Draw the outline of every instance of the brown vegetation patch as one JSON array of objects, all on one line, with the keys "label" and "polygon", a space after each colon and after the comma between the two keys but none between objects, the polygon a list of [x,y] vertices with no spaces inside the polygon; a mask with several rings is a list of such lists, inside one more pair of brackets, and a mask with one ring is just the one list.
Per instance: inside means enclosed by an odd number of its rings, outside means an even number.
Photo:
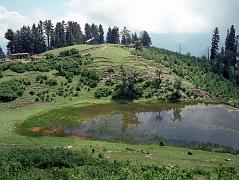
[{"label": "brown vegetation patch", "polygon": [[41,127],[33,127],[29,130],[34,133],[38,133],[41,129]]},{"label": "brown vegetation patch", "polygon": [[60,134],[64,132],[64,128],[51,128],[44,130],[43,133],[44,136],[48,136]]},{"label": "brown vegetation patch", "polygon": [[5,126],[3,124],[0,124],[0,129],[1,129]]}]

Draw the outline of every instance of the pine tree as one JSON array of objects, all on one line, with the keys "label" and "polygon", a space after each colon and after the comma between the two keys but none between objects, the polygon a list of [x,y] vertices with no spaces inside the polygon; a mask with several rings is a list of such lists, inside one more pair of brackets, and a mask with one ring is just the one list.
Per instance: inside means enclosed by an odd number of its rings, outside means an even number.
[{"label": "pine tree", "polygon": [[219,49],[219,43],[220,39],[219,32],[218,28],[216,27],[213,33],[211,47],[210,53],[211,51],[210,59],[213,60],[214,60],[216,56]]},{"label": "pine tree", "polygon": [[52,32],[53,34],[54,27],[51,21],[52,20],[47,20],[43,23],[46,36],[47,41],[47,45],[48,49],[50,46],[51,38],[50,40],[51,36]]},{"label": "pine tree", "polygon": [[119,43],[119,28],[115,26],[112,30],[112,42],[110,43],[117,44]]},{"label": "pine tree", "polygon": [[138,40],[139,42],[139,39],[137,34],[136,31],[133,35],[132,33],[132,44],[135,44]]},{"label": "pine tree", "polygon": [[121,44],[126,45],[127,43],[126,36],[124,34],[122,37]]},{"label": "pine tree", "polygon": [[91,26],[87,23],[85,25],[85,41],[86,41],[92,38]]},{"label": "pine tree", "polygon": [[75,45],[76,44],[76,40],[74,34],[75,36],[74,29],[74,23],[70,21],[69,20],[68,25],[66,32],[66,42],[68,46]]},{"label": "pine tree", "polygon": [[141,32],[140,41],[144,47],[148,47],[152,44],[151,39],[149,35],[146,31],[142,31],[144,32]]},{"label": "pine tree", "polygon": [[99,31],[98,26],[93,23],[91,26],[91,30],[92,38],[93,38],[99,42]]},{"label": "pine tree", "polygon": [[105,42],[104,37],[104,32],[103,27],[100,23],[99,28],[99,44],[103,44]]},{"label": "pine tree", "polygon": [[21,46],[20,47],[22,48],[18,49],[18,53],[32,53],[32,47],[33,41],[30,27],[28,26],[23,26],[20,30],[20,42]]},{"label": "pine tree", "polygon": [[1,47],[0,48],[0,59],[2,59],[6,57],[4,52],[3,51]]},{"label": "pine tree", "polygon": [[127,45],[131,43],[131,37],[130,32],[125,26],[122,31],[121,30],[122,38],[121,43],[125,45]]},{"label": "pine tree", "polygon": [[7,45],[8,54],[12,54],[14,51],[14,34],[13,30],[10,29],[9,28],[5,34],[5,38],[9,41]]},{"label": "pine tree", "polygon": [[80,44],[84,43],[84,36],[81,30],[81,29],[80,25],[76,22],[73,22],[72,27],[73,31],[72,29],[73,33],[73,35],[75,39],[76,43],[76,44]]},{"label": "pine tree", "polygon": [[112,43],[112,30],[110,26],[108,29],[106,40],[106,43]]},{"label": "pine tree", "polygon": [[231,56],[231,58],[233,59],[229,60],[228,64],[233,66],[235,67],[237,62],[236,59],[237,48],[236,44],[236,40],[235,29],[233,25],[232,25],[230,29],[230,30],[227,31],[227,35],[225,43],[225,52],[227,56]]},{"label": "pine tree", "polygon": [[64,26],[64,21],[63,23],[59,22],[56,24],[55,31],[55,35],[54,39],[55,43],[55,48],[58,48],[66,46],[66,40]]}]

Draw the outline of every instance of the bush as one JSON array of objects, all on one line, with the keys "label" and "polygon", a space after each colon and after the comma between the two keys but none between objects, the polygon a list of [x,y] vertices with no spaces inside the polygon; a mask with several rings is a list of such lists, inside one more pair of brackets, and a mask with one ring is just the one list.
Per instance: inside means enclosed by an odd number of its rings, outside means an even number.
[{"label": "bush", "polygon": [[58,84],[57,80],[53,79],[50,79],[46,81],[46,85],[53,86],[59,85]]},{"label": "bush", "polygon": [[24,64],[20,62],[15,62],[17,63],[12,63],[8,66],[10,66],[10,70],[17,73],[24,73],[25,72],[27,68],[26,69],[26,64]]},{"label": "bush", "polygon": [[32,96],[36,93],[34,92],[36,91],[32,90],[28,93]]},{"label": "bush", "polygon": [[39,81],[45,81],[49,78],[45,75],[38,75],[36,79],[37,83]]},{"label": "bush", "polygon": [[52,53],[48,53],[44,56],[46,56],[46,59],[54,59],[54,55]]},{"label": "bush", "polygon": [[10,81],[5,81],[0,84],[0,101],[5,102],[9,102],[14,100],[18,98],[19,97],[21,97],[24,92],[24,87],[20,81],[18,80],[8,80]]},{"label": "bush", "polygon": [[143,93],[142,87],[138,86],[138,73],[133,71],[131,72],[126,72],[124,68],[125,67],[121,67],[121,81],[116,85],[114,90],[113,99],[128,99],[132,100],[133,99],[137,99],[141,97],[142,97]]},{"label": "bush", "polygon": [[73,48],[72,49],[61,51],[59,54],[60,57],[65,57],[75,55],[79,55],[80,53],[77,49]]},{"label": "bush", "polygon": [[29,81],[25,81],[24,79],[23,83],[26,87],[27,86],[31,85],[31,82]]},{"label": "bush", "polygon": [[94,97],[95,95],[95,98],[107,97],[111,95],[112,93],[112,92],[109,88],[103,87],[99,88],[95,91]]},{"label": "bush", "polygon": [[3,76],[1,70],[0,72],[0,80]]},{"label": "bush", "polygon": [[[81,151],[72,151],[68,149],[55,148],[53,149],[19,149],[11,150],[8,152],[0,154],[0,179],[73,179],[195,179],[199,176],[202,179],[211,179],[211,175],[210,172],[197,168],[190,168],[184,169],[176,168],[169,169],[171,168],[162,167],[158,165],[148,165],[132,163],[128,161],[110,161],[104,158],[104,154],[100,153],[95,157],[91,152]],[[221,167],[216,170],[218,176],[217,179],[238,179],[237,173],[234,168],[228,167]]]}]

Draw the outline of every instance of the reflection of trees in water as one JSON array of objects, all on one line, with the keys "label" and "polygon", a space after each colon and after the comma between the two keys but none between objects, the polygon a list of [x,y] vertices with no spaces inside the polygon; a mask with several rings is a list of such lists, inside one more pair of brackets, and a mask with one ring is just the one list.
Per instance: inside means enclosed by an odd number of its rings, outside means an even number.
[{"label": "reflection of trees in water", "polygon": [[[181,114],[183,107],[177,105],[172,108],[172,106],[165,107],[161,110],[157,109],[157,110],[155,108],[155,113],[158,110],[159,110],[158,113],[157,112],[153,118],[152,116],[153,120],[158,121],[160,122],[164,120],[165,117],[164,116],[163,117],[161,112],[165,111],[170,113],[170,119],[173,121],[180,121],[182,120],[182,116]],[[122,124],[121,131],[124,132],[128,129],[130,125],[132,125],[136,127],[141,124],[137,116],[137,113],[140,113],[136,111],[132,111],[128,112],[124,111],[122,119]],[[145,109],[145,112],[146,114],[149,109],[148,109]],[[153,112],[149,112],[148,113],[152,113]]]},{"label": "reflection of trees in water", "polygon": [[181,113],[182,109],[179,107],[177,107],[173,109],[173,119],[171,120],[176,121],[181,121],[182,119]]},{"label": "reflection of trees in water", "polygon": [[133,125],[138,126],[140,123],[135,112],[126,112],[123,114],[122,123],[122,129],[121,127],[122,132],[124,132],[128,129],[129,125]]},{"label": "reflection of trees in water", "polygon": [[161,113],[159,111],[158,113],[155,117],[155,121],[162,121],[164,119],[161,117]]},{"label": "reflection of trees in water", "polygon": [[[173,121],[180,121],[182,120],[181,111],[182,113],[182,108],[178,107],[176,107],[172,109],[165,110],[163,111],[170,113],[169,115],[168,113],[169,118]],[[165,119],[163,118],[165,118],[161,112],[164,112],[162,111],[161,111],[157,114],[159,115],[156,115],[154,119],[156,120],[154,121],[161,121]]]}]

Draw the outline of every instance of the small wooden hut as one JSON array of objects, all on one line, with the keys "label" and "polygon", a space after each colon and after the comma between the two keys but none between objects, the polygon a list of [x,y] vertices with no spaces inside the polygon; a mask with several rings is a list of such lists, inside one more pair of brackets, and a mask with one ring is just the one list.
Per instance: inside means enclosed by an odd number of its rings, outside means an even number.
[{"label": "small wooden hut", "polygon": [[14,60],[17,59],[29,59],[30,58],[30,54],[28,53],[14,53],[16,54],[11,54],[10,57],[10,59]]}]

